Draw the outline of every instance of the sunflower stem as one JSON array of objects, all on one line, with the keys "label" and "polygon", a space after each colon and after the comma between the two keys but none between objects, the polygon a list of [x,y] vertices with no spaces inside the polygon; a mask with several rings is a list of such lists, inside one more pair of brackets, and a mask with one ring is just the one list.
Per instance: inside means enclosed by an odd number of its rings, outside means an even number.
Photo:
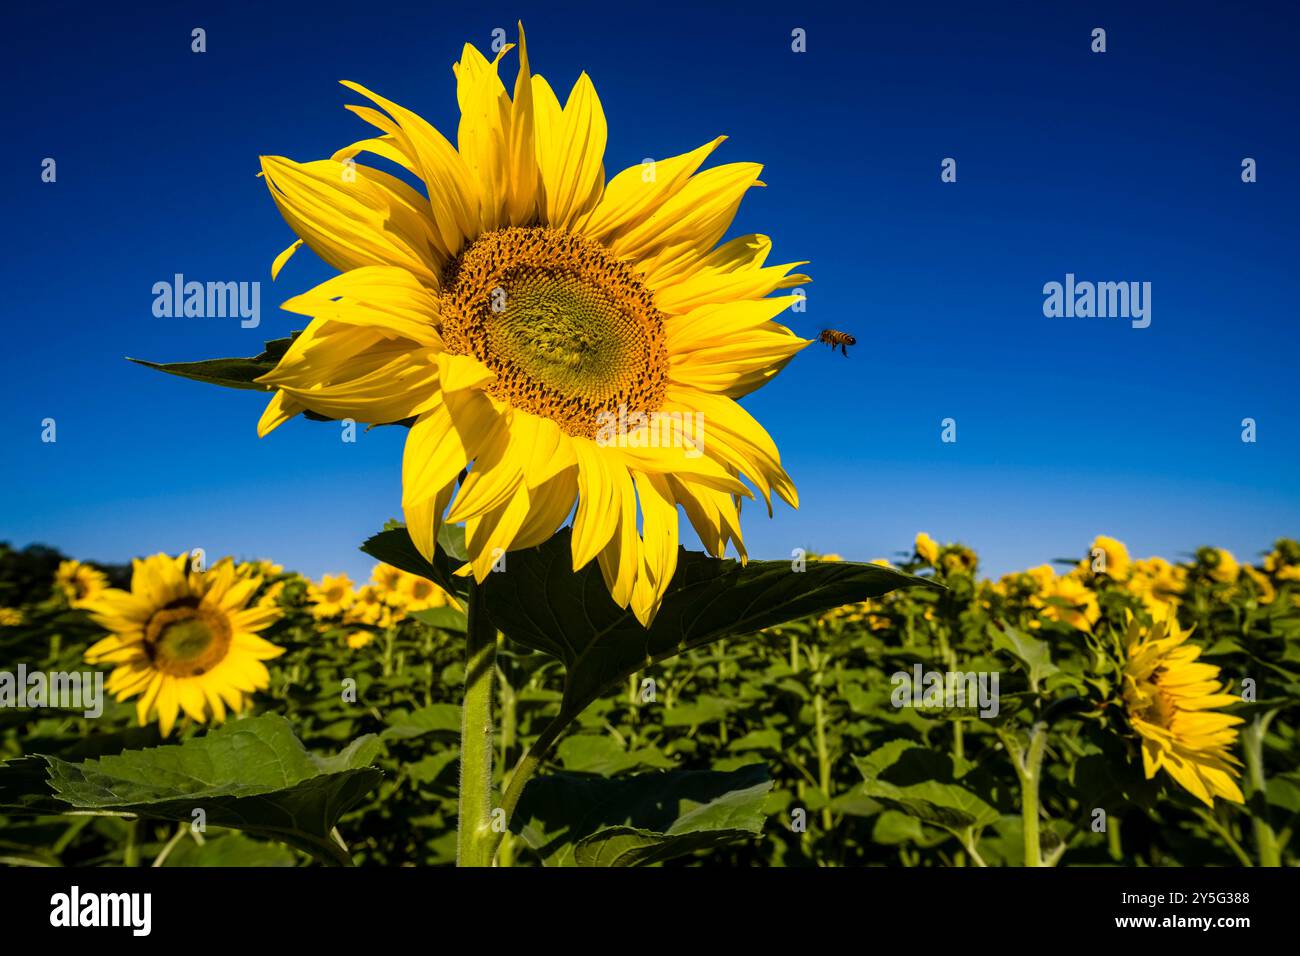
[{"label": "sunflower stem", "polygon": [[1281,867],[1281,847],[1268,817],[1268,805],[1266,795],[1266,782],[1263,757],[1263,743],[1270,724],[1277,711],[1273,710],[1255,718],[1242,734],[1252,796],[1259,793],[1257,812],[1252,814],[1252,823],[1259,865],[1265,867]]},{"label": "sunflower stem", "polygon": [[[527,782],[541,765],[551,747],[572,720],[573,716],[562,712],[545,726],[538,737],[528,749],[514,769],[503,794],[501,806],[504,816],[504,823],[508,826]],[[490,859],[504,836],[504,830],[490,833],[491,841],[489,852]]]},{"label": "sunflower stem", "polygon": [[1022,787],[1022,820],[1024,851],[1024,867],[1040,867],[1044,865],[1041,850],[1039,819],[1039,787],[1043,759],[1047,737],[1047,723],[1040,721],[1034,725],[1028,747],[1021,760],[1016,760],[1016,767]]},{"label": "sunflower stem", "polygon": [[126,841],[123,856],[123,867],[135,867],[139,865],[140,851],[138,841],[140,821],[138,817],[133,817],[126,823]]},{"label": "sunflower stem", "polygon": [[496,649],[496,632],[484,612],[482,587],[475,583],[469,587],[465,687],[462,705],[462,726],[460,746],[460,780],[458,804],[457,866],[491,866],[496,843],[492,826],[492,771],[493,747],[492,704]]}]

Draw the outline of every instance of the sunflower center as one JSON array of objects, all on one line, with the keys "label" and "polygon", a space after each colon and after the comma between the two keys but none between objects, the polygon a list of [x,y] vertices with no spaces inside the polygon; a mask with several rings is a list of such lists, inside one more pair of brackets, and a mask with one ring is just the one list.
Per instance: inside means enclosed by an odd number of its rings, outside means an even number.
[{"label": "sunflower center", "polygon": [[552,419],[570,435],[592,438],[599,431],[603,413],[658,411],[663,402],[668,372],[663,315],[654,307],[652,295],[632,268],[616,259],[597,243],[579,235],[542,227],[512,227],[485,234],[470,245],[443,273],[442,337],[450,353],[472,355],[498,375],[487,391],[516,408]]},{"label": "sunflower center", "polygon": [[156,669],[177,677],[193,677],[202,675],[222,661],[228,653],[231,641],[231,628],[222,614],[200,606],[180,606],[161,610],[152,616],[147,626],[144,644],[145,652]]}]

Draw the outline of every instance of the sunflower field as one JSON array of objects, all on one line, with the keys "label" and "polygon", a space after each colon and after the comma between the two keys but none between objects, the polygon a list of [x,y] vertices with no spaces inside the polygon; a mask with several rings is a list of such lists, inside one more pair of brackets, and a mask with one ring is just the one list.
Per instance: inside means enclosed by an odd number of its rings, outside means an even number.
[{"label": "sunflower field", "polygon": [[[547,649],[545,616],[581,613],[589,575],[540,573],[549,545],[519,553],[499,580],[516,592],[518,614],[495,613],[489,769],[496,830],[495,865],[994,866],[1295,865],[1292,831],[1300,815],[1300,745],[1294,708],[1300,688],[1300,544],[1284,538],[1251,564],[1208,546],[1184,562],[1131,558],[1121,541],[1100,536],[1083,555],[987,581],[972,549],[920,536],[889,572],[910,583],[876,598],[800,615],[774,576],[760,581],[761,597],[736,584],[714,598],[724,612],[706,626],[673,618],[673,592],[625,666],[606,663],[597,681],[585,656]],[[7,865],[148,866],[446,865],[455,863],[466,689],[467,597],[435,563],[417,574],[419,556],[396,524],[365,545],[380,560],[367,583],[333,575],[314,582],[274,564],[155,555],[125,567],[92,567],[39,547],[0,550],[0,660],[45,673],[97,672],[108,679],[100,716],[61,707],[0,708],[0,856]],[[750,562],[748,574],[814,577],[834,590],[839,559],[798,553],[791,562]],[[996,674],[994,699],[947,700],[922,674]],[[150,601],[171,608],[145,661],[131,650],[128,620]],[[762,601],[784,601],[781,624],[749,629]],[[437,556],[464,554],[457,527],[446,526]],[[177,680],[169,665],[201,659],[203,673]],[[679,648],[656,648],[657,628],[671,626]],[[545,587],[546,604],[530,600],[529,588]],[[512,795],[521,768],[530,782]]]}]

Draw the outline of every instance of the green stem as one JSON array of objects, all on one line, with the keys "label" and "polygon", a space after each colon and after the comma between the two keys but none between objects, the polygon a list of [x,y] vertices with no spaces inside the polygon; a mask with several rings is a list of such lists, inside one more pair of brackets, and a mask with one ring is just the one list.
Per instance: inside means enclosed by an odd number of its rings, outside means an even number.
[{"label": "green stem", "polygon": [[1022,791],[1022,819],[1024,850],[1024,867],[1040,867],[1044,865],[1041,852],[1039,809],[1039,788],[1043,758],[1047,739],[1047,723],[1039,721],[1032,729],[1029,746],[1022,759],[1016,761],[1016,768],[1020,779]]},{"label": "green stem", "polygon": [[[514,770],[503,794],[501,805],[507,826],[512,818],[525,785],[540,766],[551,746],[573,718],[563,712],[546,725],[539,736],[528,749]],[[496,846],[504,835],[504,831],[500,833],[492,833],[493,841],[490,851],[495,851]]]},{"label": "green stem", "polygon": [[1199,807],[1196,812],[1198,817],[1225,842],[1243,867],[1250,867],[1254,866],[1253,862],[1225,825],[1210,812]]},{"label": "green stem", "polygon": [[1267,814],[1266,783],[1263,756],[1263,743],[1270,724],[1277,711],[1273,710],[1255,718],[1243,735],[1243,740],[1252,795],[1259,794],[1259,812],[1252,814],[1253,831],[1260,867],[1281,867],[1281,846]]},{"label": "green stem", "polygon": [[492,769],[493,751],[492,702],[496,647],[496,632],[483,610],[483,588],[472,583],[468,598],[465,689],[462,704],[462,726],[460,746],[460,780],[458,805],[457,866],[490,866],[497,836],[492,829]]},{"label": "green stem", "polygon": [[135,867],[139,865],[140,849],[138,843],[138,831],[140,823],[138,816],[127,821],[126,828],[126,843],[123,856],[123,866],[128,867]]},{"label": "green stem", "polygon": [[818,786],[826,802],[822,810],[822,823],[824,832],[829,833],[833,826],[833,814],[829,802],[831,798],[831,775],[832,769],[826,733],[826,712],[824,696],[821,689],[822,674],[819,670],[815,678],[816,693],[814,699],[815,735],[818,770]]},{"label": "green stem", "polygon": [[168,857],[179,842],[185,835],[189,828],[189,824],[180,823],[172,837],[168,841],[154,860],[151,866],[155,868],[162,867]]}]

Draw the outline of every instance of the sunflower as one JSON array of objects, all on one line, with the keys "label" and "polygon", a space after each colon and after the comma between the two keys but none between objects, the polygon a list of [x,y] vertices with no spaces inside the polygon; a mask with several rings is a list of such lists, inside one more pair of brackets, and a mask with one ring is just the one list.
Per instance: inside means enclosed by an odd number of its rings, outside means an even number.
[{"label": "sunflower", "polygon": [[[1104,535],[1097,535],[1090,548],[1088,557],[1081,561],[1079,567],[1085,573],[1104,574],[1114,580],[1122,580],[1127,576],[1130,565],[1130,557],[1127,547],[1117,539]],[[1098,567],[1097,571],[1093,571],[1094,566]]]},{"label": "sunflower", "polygon": [[134,561],[131,590],[106,589],[84,605],[96,622],[112,633],[86,650],[86,662],[115,664],[106,686],[118,701],[138,695],[137,718],[143,727],[155,713],[164,737],[169,734],[181,710],[197,722],[224,721],[228,709],[241,712],[250,693],[268,686],[269,675],[262,661],[279,656],[284,650],[256,635],[282,615],[277,608],[247,607],[262,579],[238,575],[232,562],[223,560],[204,573],[189,568],[188,556],[156,555]]},{"label": "sunflower", "polygon": [[0,626],[7,627],[11,627],[20,625],[25,621],[25,616],[22,610],[18,608],[6,607],[0,607]]},{"label": "sunflower", "polygon": [[1231,583],[1235,582],[1240,573],[1240,566],[1231,552],[1221,548],[1204,547],[1198,550],[1196,556],[1200,566],[1210,578],[1219,583]]},{"label": "sunflower", "polygon": [[83,607],[108,588],[108,579],[103,572],[89,565],[70,559],[61,562],[55,574],[55,585],[62,593],[71,607]]},{"label": "sunflower", "polygon": [[1042,609],[1043,616],[1050,620],[1059,621],[1082,631],[1091,631],[1092,626],[1100,619],[1101,613],[1097,596],[1079,578],[1075,570],[1064,576],[1039,579],[1040,592],[1030,600],[1032,605]]},{"label": "sunflower", "polygon": [[1127,620],[1124,698],[1132,727],[1141,735],[1144,767],[1148,780],[1162,767],[1185,789],[1212,808],[1214,796],[1241,803],[1244,797],[1232,777],[1239,776],[1239,763],[1228,750],[1235,743],[1242,718],[1213,711],[1238,701],[1219,681],[1220,667],[1198,661],[1202,649],[1186,642],[1190,632],[1181,630],[1171,610],[1146,629],[1130,612]]},{"label": "sunflower", "polygon": [[914,553],[926,564],[932,567],[936,565],[939,554],[939,545],[925,532],[921,532],[916,535],[914,543]]},{"label": "sunflower", "polygon": [[[454,69],[461,115],[455,147],[421,117],[352,82],[343,85],[374,104],[349,108],[379,131],[325,159],[301,164],[279,156],[262,157],[262,169],[275,204],[299,239],[275,259],[273,278],[303,242],[341,273],[283,306],[313,319],[261,382],[276,391],[258,426],[263,436],[300,411],[370,423],[409,422],[403,462],[403,507],[409,534],[420,552],[431,559],[440,521],[465,522],[469,572],[481,583],[500,554],[545,542],[573,513],[572,566],[576,571],[596,559],[613,599],[648,625],[677,566],[679,504],[709,552],[720,557],[730,545],[746,560],[739,522],[740,498],[753,497],[742,476],[763,495],[770,515],[772,492],[797,508],[797,495],[770,435],[735,401],[770,380],[808,342],[773,320],[803,295],[771,296],[810,281],[790,271],[803,263],[766,264],[773,243],[764,235],[745,235],[720,244],[748,190],[761,184],[759,164],[733,163],[700,170],[723,136],[684,154],[642,163],[604,180],[605,116],[591,79],[581,74],[563,105],[546,80],[531,73],[522,27],[512,97],[498,71],[509,44],[491,61],[468,43]],[[363,153],[391,162],[419,180],[423,191],[354,158]]]},{"label": "sunflower", "polygon": [[426,610],[445,606],[449,604],[448,596],[440,587],[430,580],[411,574],[405,574],[399,583],[397,593],[403,606],[410,611]]},{"label": "sunflower", "polygon": [[311,611],[312,616],[319,620],[339,616],[352,604],[356,597],[351,579],[345,574],[323,576],[319,585],[308,582],[307,597],[312,606]]},{"label": "sunflower", "polygon": [[383,628],[387,628],[406,615],[400,602],[395,601],[393,592],[382,592],[376,585],[368,584],[358,589],[354,598],[343,612],[343,624],[361,624]]},{"label": "sunflower", "polygon": [[373,568],[370,581],[383,592],[387,593],[396,591],[406,573],[400,569],[385,563],[379,563]]},{"label": "sunflower", "polygon": [[1186,568],[1174,565],[1159,556],[1146,559],[1137,559],[1132,562],[1131,573],[1126,583],[1127,590],[1141,601],[1152,614],[1158,616],[1164,613],[1167,606],[1177,605],[1186,586]]}]

